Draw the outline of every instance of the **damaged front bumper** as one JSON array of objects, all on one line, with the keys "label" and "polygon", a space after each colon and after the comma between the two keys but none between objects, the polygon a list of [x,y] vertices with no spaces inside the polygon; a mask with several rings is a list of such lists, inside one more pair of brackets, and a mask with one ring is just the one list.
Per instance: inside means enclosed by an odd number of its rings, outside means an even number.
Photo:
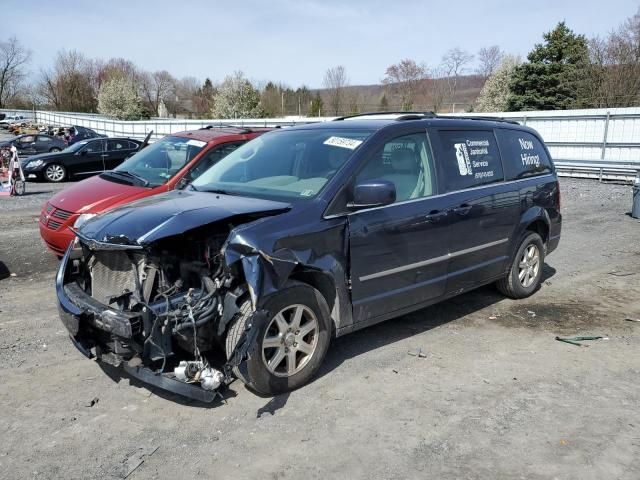
[{"label": "damaged front bumper", "polygon": [[[200,362],[190,361],[183,361],[173,370],[165,371],[166,356],[162,362],[162,367],[158,368],[159,361],[156,354],[155,362],[148,361],[148,356],[142,347],[132,348],[136,342],[136,337],[145,321],[143,312],[122,311],[105,305],[95,300],[74,281],[68,281],[67,270],[74,254],[72,244],[66,252],[60,264],[56,279],[56,290],[60,319],[67,329],[72,343],[85,357],[115,366],[128,375],[144,383],[176,394],[203,402],[212,402],[219,394],[219,390],[234,379],[233,372],[234,367],[242,373],[252,339],[251,321],[247,322],[247,330],[227,362],[219,366],[219,370],[200,364],[192,376],[185,377],[184,370]],[[149,306],[152,311],[146,315],[160,313],[167,304],[163,301]]]}]

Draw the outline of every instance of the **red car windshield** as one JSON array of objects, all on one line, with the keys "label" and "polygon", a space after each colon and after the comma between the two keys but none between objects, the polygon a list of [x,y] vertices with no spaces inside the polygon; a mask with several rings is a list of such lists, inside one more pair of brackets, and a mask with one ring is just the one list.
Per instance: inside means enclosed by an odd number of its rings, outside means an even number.
[{"label": "red car windshield", "polygon": [[132,156],[114,170],[130,177],[144,180],[145,186],[156,186],[164,184],[206,147],[206,142],[182,137],[168,136],[150,145]]}]

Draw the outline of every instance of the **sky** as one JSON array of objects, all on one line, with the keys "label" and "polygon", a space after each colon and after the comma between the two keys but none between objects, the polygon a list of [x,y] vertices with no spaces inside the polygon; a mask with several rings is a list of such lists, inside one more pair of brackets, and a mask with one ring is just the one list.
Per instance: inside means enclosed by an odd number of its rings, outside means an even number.
[{"label": "sky", "polygon": [[226,75],[239,70],[257,84],[272,80],[295,88],[303,84],[311,88],[320,88],[326,68],[343,64],[352,85],[380,83],[388,66],[406,57],[435,68],[448,48],[459,47],[474,54],[482,46],[499,45],[503,51],[524,57],[542,38],[542,34],[564,19],[575,32],[588,36],[605,35],[639,10],[640,0],[451,0],[447,1],[409,0],[247,0],[241,1],[171,0],[0,0],[1,40],[14,35],[32,51],[31,76],[36,77],[40,69],[51,67],[57,51],[75,49],[92,58],[124,57],[147,70],[167,70],[177,77],[194,76],[201,80],[209,76],[214,82],[221,82]]}]

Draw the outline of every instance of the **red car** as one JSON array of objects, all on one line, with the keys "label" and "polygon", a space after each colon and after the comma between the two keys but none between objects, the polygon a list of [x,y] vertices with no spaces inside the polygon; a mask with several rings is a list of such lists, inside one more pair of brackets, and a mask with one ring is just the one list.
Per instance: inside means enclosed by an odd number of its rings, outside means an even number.
[{"label": "red car", "polygon": [[76,183],[53,196],[43,207],[39,223],[40,233],[47,247],[58,256],[62,256],[75,235],[68,227],[79,226],[93,216],[129,202],[185,186],[222,158],[244,143],[270,130],[266,128],[207,127],[199,130],[182,132],[169,135],[154,143],[132,156],[115,169]]}]

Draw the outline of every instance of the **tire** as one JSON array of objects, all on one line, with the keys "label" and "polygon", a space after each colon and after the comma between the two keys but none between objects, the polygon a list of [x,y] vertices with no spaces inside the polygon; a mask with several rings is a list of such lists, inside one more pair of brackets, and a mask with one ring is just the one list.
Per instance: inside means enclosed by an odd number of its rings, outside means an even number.
[{"label": "tire", "polygon": [[498,290],[505,295],[513,299],[520,299],[528,297],[534,293],[539,287],[541,279],[544,262],[545,249],[543,241],[539,234],[527,230],[524,234],[519,246],[513,259],[508,274],[496,283]]},{"label": "tire", "polygon": [[[328,305],[319,291],[303,283],[293,282],[288,284],[280,291],[269,297],[263,308],[269,312],[267,320],[255,324],[253,328],[258,328],[256,345],[250,348],[244,376],[234,368],[234,373],[250,388],[263,395],[275,395],[296,389],[306,384],[317,372],[324,359],[330,342],[331,328],[331,320]],[[228,329],[225,344],[227,359],[231,356],[244,331],[247,320],[252,317],[253,313],[250,301],[246,300],[240,305],[240,313]]]},{"label": "tire", "polygon": [[44,179],[50,182],[57,183],[62,182],[66,178],[67,174],[65,167],[59,164],[51,164],[47,165],[44,171]]},{"label": "tire", "polygon": [[24,195],[26,189],[25,182],[21,180],[16,180],[13,189],[15,197],[16,196],[20,196]]},{"label": "tire", "polygon": [[57,147],[54,147],[50,149],[49,152],[52,153],[60,152],[61,150],[61,149]]}]

